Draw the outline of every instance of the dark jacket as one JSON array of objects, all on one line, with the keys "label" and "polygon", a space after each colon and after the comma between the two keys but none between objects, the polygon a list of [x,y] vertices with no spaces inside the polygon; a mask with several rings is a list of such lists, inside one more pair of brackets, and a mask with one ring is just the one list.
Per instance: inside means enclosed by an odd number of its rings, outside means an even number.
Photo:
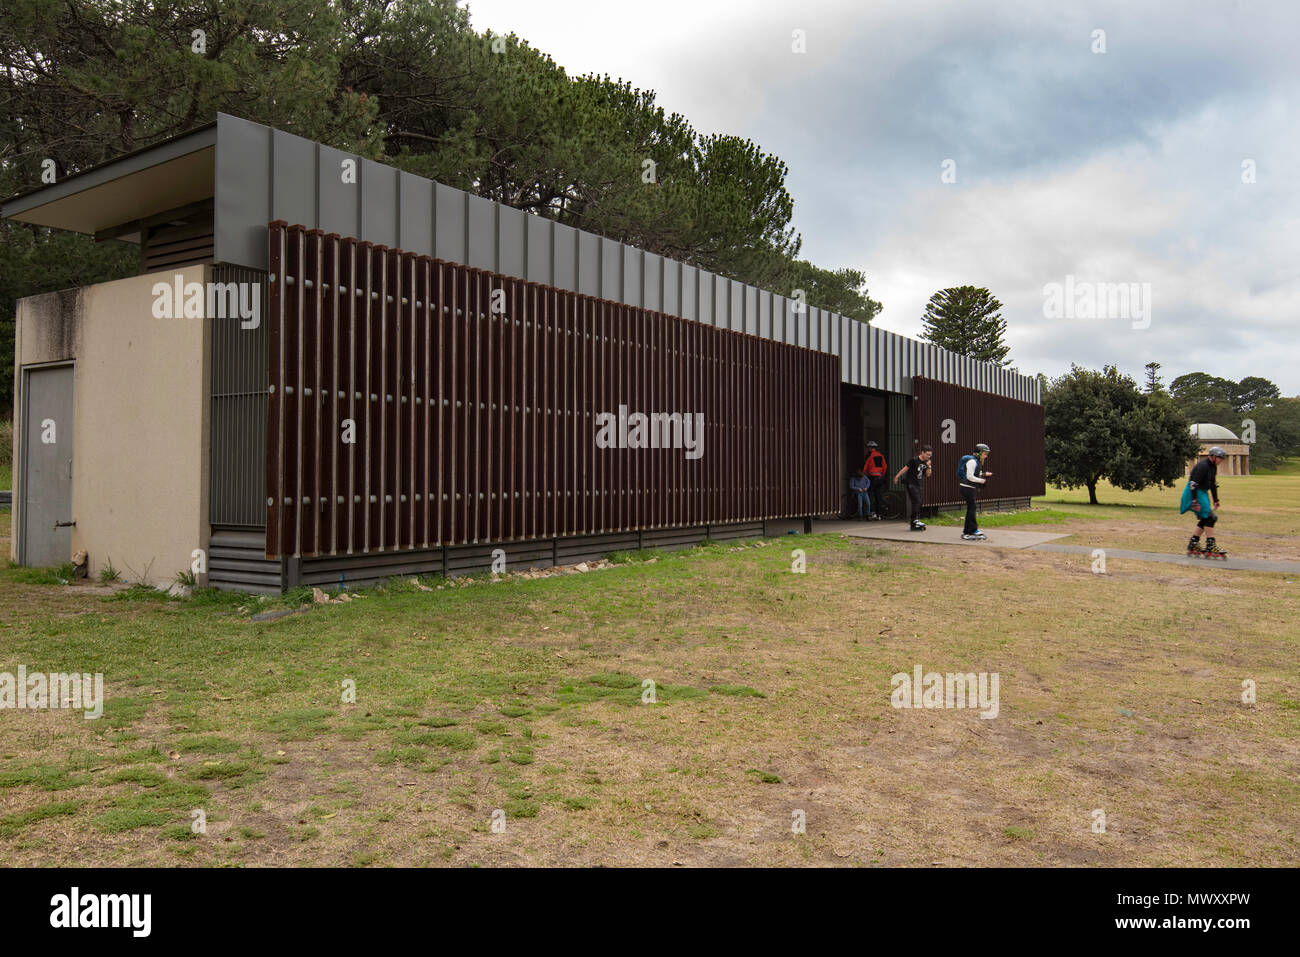
[{"label": "dark jacket", "polygon": [[1193,492],[1199,489],[1207,490],[1210,494],[1212,501],[1217,503],[1219,499],[1217,480],[1217,466],[1207,457],[1198,462],[1192,469],[1189,478]]}]

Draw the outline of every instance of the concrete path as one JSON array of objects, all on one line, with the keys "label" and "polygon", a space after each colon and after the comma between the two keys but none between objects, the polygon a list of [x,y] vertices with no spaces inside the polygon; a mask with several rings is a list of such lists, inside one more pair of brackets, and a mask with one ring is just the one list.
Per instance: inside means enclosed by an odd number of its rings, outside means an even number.
[{"label": "concrete path", "polygon": [[[995,527],[987,530],[988,540],[981,542],[961,539],[961,528],[956,526],[932,526],[921,532],[912,532],[905,521],[866,522],[838,520],[813,520],[813,533],[838,533],[865,539],[960,545],[981,548],[997,547],[1089,555],[1099,546],[1051,544],[1052,540],[1067,537],[1066,533],[1057,534],[1023,531]],[[1300,562],[1234,558],[1209,560],[1176,553],[1162,553],[1106,548],[1107,559],[1127,559],[1193,566],[1219,567],[1229,570],[1250,570],[1300,574]],[[767,535],[796,534],[803,533],[802,521],[772,521],[767,524]]]},{"label": "concrete path", "polygon": [[[1224,559],[1209,559],[1189,557],[1185,554],[1171,553],[1157,553],[1120,549],[1104,548],[1106,559],[1123,558],[1191,566],[1218,567],[1229,569],[1269,571],[1300,574],[1300,562],[1278,561],[1232,558]],[[1094,547],[1074,545],[1042,544],[1033,546],[1033,550],[1089,555],[1094,551]]]},{"label": "concrete path", "polygon": [[1029,548],[1066,536],[1062,534],[1045,533],[996,528],[987,530],[988,540],[983,542],[962,539],[962,528],[955,526],[930,526],[925,531],[911,532],[907,523],[895,521],[869,522],[842,522],[814,522],[814,531],[832,531],[860,538],[952,544],[975,547],[1000,547],[1021,549]]}]

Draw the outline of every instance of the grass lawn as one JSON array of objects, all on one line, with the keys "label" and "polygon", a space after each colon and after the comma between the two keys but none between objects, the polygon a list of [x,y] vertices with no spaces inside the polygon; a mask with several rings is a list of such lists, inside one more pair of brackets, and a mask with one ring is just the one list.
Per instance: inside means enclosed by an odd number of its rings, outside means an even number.
[{"label": "grass lawn", "polygon": [[[547,577],[391,584],[348,602],[314,606],[303,592],[269,601],[202,591],[187,600],[56,581],[26,569],[0,570],[0,670],[104,672],[108,702],[99,721],[68,711],[0,711],[0,865],[673,865],[1293,865],[1300,856],[1300,700],[1295,617],[1300,576],[1112,560],[1105,576],[1092,575],[1087,556],[913,543],[872,543],[820,534],[633,557],[606,569]],[[1086,542],[1122,527],[1156,547],[1182,528],[1172,490],[1134,495],[1105,490],[1100,509],[1056,493],[1033,521]],[[1223,540],[1296,532],[1300,475],[1225,481]],[[989,721],[969,710],[891,708],[891,674],[924,670],[999,673],[1000,712]],[[300,608],[302,613],[255,623],[253,613]],[[794,548],[806,552],[806,574],[791,571]],[[1244,680],[1256,682],[1257,702],[1242,703]],[[194,811],[206,815],[206,834],[190,829]],[[644,681],[654,681],[655,703],[643,703]],[[807,833],[791,831],[801,812]]]}]

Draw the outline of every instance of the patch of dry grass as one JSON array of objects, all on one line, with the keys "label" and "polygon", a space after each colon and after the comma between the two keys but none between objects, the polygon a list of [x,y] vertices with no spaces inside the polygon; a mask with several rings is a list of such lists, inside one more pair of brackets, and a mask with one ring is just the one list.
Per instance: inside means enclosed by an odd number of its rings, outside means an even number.
[{"label": "patch of dry grass", "polygon": [[[398,584],[364,599],[260,624],[248,620],[254,604],[111,600],[52,585],[0,587],[0,670],[104,670],[110,695],[105,718],[95,723],[68,712],[0,712],[0,862],[9,864],[492,865],[530,864],[893,865],[1288,865],[1300,853],[1300,679],[1296,675],[1295,588],[1286,576],[1110,560],[1106,577],[1091,574],[1087,556],[849,540],[828,535],[695,550],[581,575],[489,583],[428,593]],[[890,707],[891,674],[924,670],[999,673],[1000,715],[989,721],[968,710],[906,710]],[[808,574],[791,573],[791,548],[807,550]],[[193,809],[206,812],[207,834],[188,829]],[[356,703],[341,700],[343,679],[356,681]],[[1242,703],[1243,680],[1256,685],[1257,702]],[[1092,522],[1053,528],[1084,533]],[[791,831],[801,811],[807,833]]]}]

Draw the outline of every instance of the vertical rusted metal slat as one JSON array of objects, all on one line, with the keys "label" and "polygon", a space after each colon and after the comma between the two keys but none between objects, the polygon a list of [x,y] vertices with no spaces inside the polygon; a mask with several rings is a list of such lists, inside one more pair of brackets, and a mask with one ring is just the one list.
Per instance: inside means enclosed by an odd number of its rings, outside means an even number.
[{"label": "vertical rusted metal slat", "polygon": [[378,434],[373,393],[374,389],[371,354],[375,347],[372,320],[372,243],[358,242],[354,249],[355,274],[352,297],[354,311],[353,326],[356,338],[354,358],[354,395],[356,419],[356,443],[353,458],[353,534],[355,551],[366,552],[372,550],[372,466]]},{"label": "vertical rusted metal slat", "polygon": [[457,427],[459,403],[459,356],[464,347],[458,336],[458,317],[460,306],[458,277],[456,268],[450,264],[443,264],[440,268],[442,286],[441,339],[443,346],[443,378],[441,391],[439,440],[442,451],[442,464],[439,470],[439,501],[441,528],[440,543],[444,546],[456,540],[456,492],[460,461]]},{"label": "vertical rusted metal slat", "polygon": [[432,413],[430,395],[432,350],[430,341],[431,325],[430,281],[431,259],[426,254],[416,258],[413,268],[415,276],[415,321],[414,326],[415,380],[412,386],[412,437],[414,456],[412,479],[415,503],[412,514],[412,544],[416,547],[428,547],[430,535],[429,508],[429,422]]},{"label": "vertical rusted metal slat", "polygon": [[414,386],[416,379],[416,296],[414,267],[415,254],[403,252],[394,257],[397,261],[400,297],[396,297],[400,331],[399,378],[393,395],[400,443],[396,462],[399,484],[396,490],[394,506],[397,516],[396,542],[398,548],[407,549],[412,547],[413,521],[416,507],[415,498],[414,471],[417,454],[414,442]]},{"label": "vertical rusted metal slat", "polygon": [[321,311],[319,346],[320,389],[321,441],[319,466],[320,489],[318,553],[333,554],[337,551],[337,465],[340,443],[340,416],[338,324],[338,235],[333,233],[321,236],[321,281],[317,298]]},{"label": "vertical rusted metal slat", "polygon": [[284,466],[283,449],[284,421],[282,343],[286,318],[285,247],[285,223],[277,221],[269,226],[268,281],[268,388],[265,465],[266,471],[266,557],[278,557],[283,554],[281,533],[284,495]]},{"label": "vertical rusted metal slat", "polygon": [[388,332],[388,313],[386,302],[388,291],[386,246],[372,245],[369,250],[370,286],[368,301],[370,400],[370,443],[368,515],[369,526],[368,549],[381,551],[387,543],[385,504],[390,476],[387,456],[389,437],[387,404],[385,398],[389,384],[387,372]]},{"label": "vertical rusted metal slat", "polygon": [[299,537],[298,554],[310,556],[316,553],[319,506],[318,502],[319,450],[319,352],[319,310],[317,300],[319,293],[319,230],[300,230],[296,232],[301,243],[300,266],[295,276],[300,306],[299,349],[301,394],[299,399],[300,419],[300,440]]},{"label": "vertical rusted metal slat", "polygon": [[400,259],[395,250],[384,247],[383,274],[384,289],[379,303],[383,313],[382,379],[381,402],[384,423],[383,490],[380,501],[383,534],[382,549],[393,549],[399,546],[398,531],[399,521],[402,438],[399,415],[404,329],[401,301],[402,297]]},{"label": "vertical rusted metal slat", "polygon": [[508,277],[502,281],[501,352],[501,391],[503,403],[501,423],[501,509],[502,523],[500,533],[502,540],[514,540],[518,535],[515,521],[517,484],[516,467],[518,433],[516,405],[518,383],[517,362],[517,316],[515,304],[519,282]]},{"label": "vertical rusted metal slat", "polygon": [[[357,298],[355,294],[356,273],[356,240],[348,236],[338,242],[339,269],[338,284],[334,297],[339,318],[337,343],[339,376],[338,387],[344,394],[339,410],[339,454],[336,463],[336,481],[341,504],[336,500],[336,521],[339,531],[339,551],[352,553],[359,545],[356,533],[356,496],[360,494],[356,482],[357,439],[360,432],[356,357],[359,339],[356,324]],[[347,431],[348,442],[343,442],[345,420],[350,427]]]},{"label": "vertical rusted metal slat", "polygon": [[477,313],[479,306],[477,271],[467,268],[462,271],[463,301],[462,331],[465,349],[464,360],[464,381],[462,426],[464,447],[463,487],[461,491],[461,542],[471,542],[477,539],[478,442],[477,427],[477,416],[481,382],[480,365],[481,350],[478,335]]},{"label": "vertical rusted metal slat", "polygon": [[445,281],[447,267],[438,259],[431,263],[430,294],[434,299],[430,314],[431,330],[430,335],[436,350],[432,361],[430,391],[433,413],[430,419],[431,434],[429,440],[431,450],[430,467],[431,471],[429,487],[431,518],[434,523],[432,544],[444,545],[446,528],[444,501],[444,478],[449,472],[449,464],[446,452],[447,417],[446,413],[447,397],[447,338],[449,323],[446,316],[450,308]]},{"label": "vertical rusted metal slat", "polygon": [[300,534],[302,508],[301,497],[302,477],[301,466],[302,426],[301,405],[302,367],[301,362],[303,231],[300,226],[289,229],[285,264],[288,308],[283,338],[285,423],[285,475],[286,493],[282,540],[288,554],[299,554],[301,545]]},{"label": "vertical rusted metal slat", "polygon": [[477,520],[478,462],[478,406],[481,384],[479,328],[477,320],[479,303],[477,270],[465,268],[462,273],[464,295],[462,325],[465,346],[464,365],[464,393],[462,425],[465,457],[463,487],[461,494],[462,508],[462,542],[476,541],[478,534]]}]

